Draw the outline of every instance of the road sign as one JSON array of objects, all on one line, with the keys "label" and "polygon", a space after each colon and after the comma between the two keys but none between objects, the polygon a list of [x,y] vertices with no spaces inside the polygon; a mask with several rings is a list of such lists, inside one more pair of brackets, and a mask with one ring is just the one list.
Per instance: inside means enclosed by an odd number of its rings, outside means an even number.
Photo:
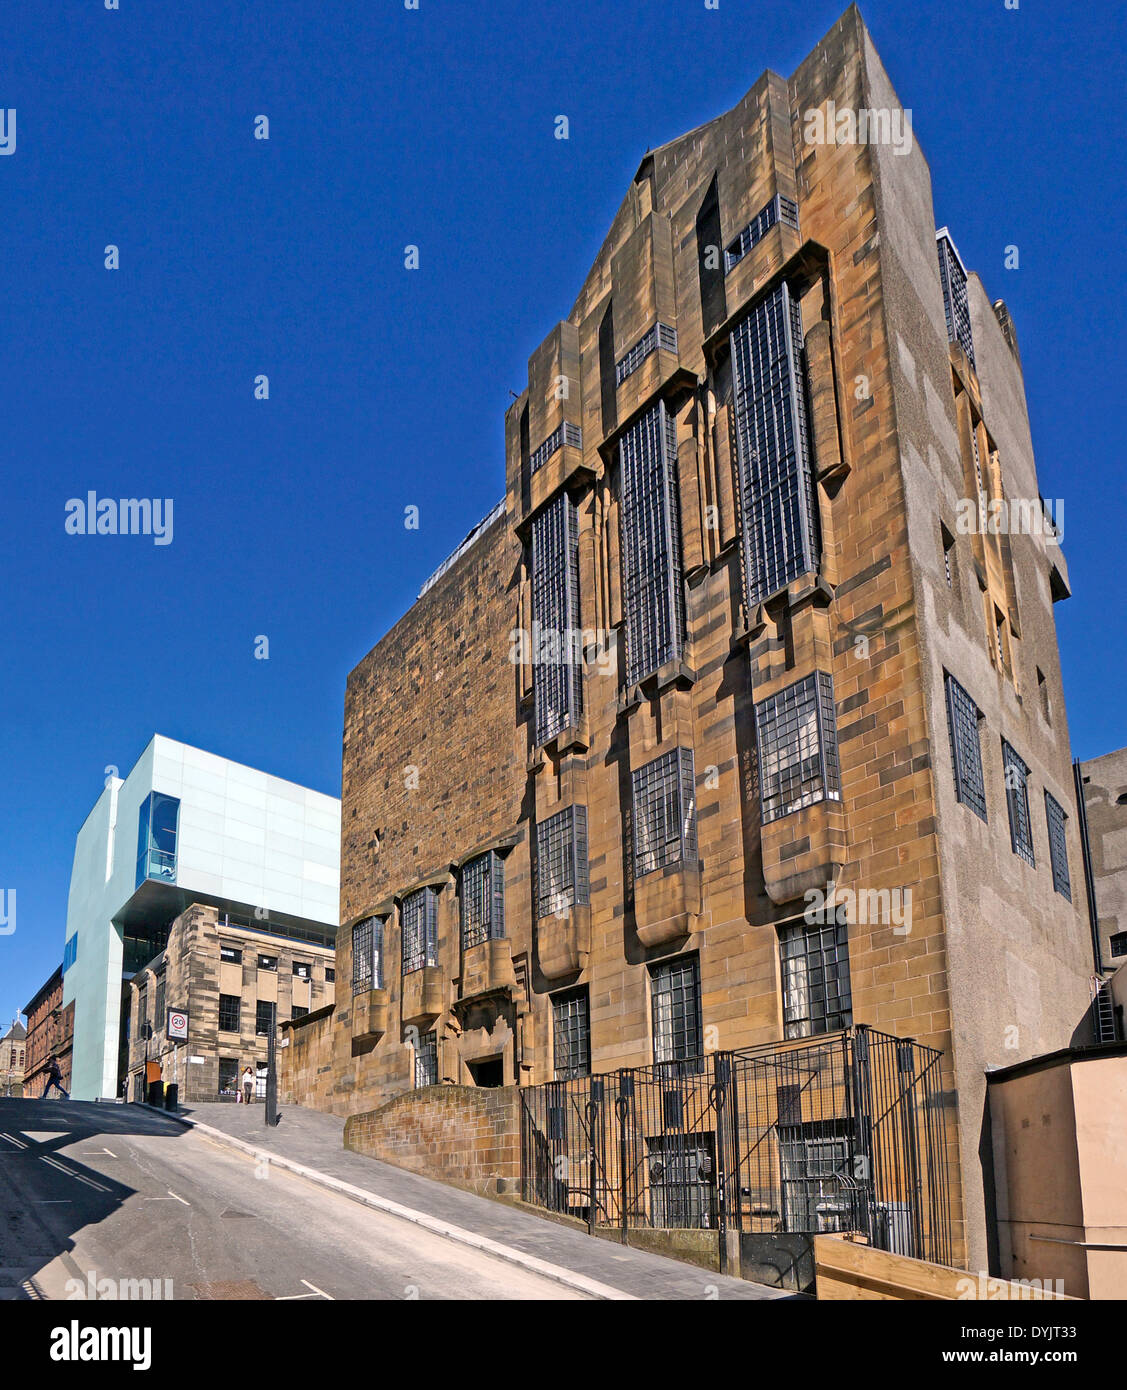
[{"label": "road sign", "polygon": [[169,1009],[166,1033],[169,1039],[186,1040],[188,1036],[188,1014],[184,1011]]}]

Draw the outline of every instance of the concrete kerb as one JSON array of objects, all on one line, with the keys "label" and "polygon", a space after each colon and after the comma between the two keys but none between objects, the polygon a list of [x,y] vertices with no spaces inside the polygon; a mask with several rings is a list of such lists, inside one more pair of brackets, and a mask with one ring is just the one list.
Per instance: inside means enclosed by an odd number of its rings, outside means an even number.
[{"label": "concrete kerb", "polygon": [[236,1137],[205,1123],[141,1102],[135,1102],[144,1108],[166,1116],[223,1144],[278,1167],[376,1210],[412,1223],[432,1233],[492,1256],[597,1299],[611,1301],[639,1301],[636,1296],[424,1213],[402,1205]]}]

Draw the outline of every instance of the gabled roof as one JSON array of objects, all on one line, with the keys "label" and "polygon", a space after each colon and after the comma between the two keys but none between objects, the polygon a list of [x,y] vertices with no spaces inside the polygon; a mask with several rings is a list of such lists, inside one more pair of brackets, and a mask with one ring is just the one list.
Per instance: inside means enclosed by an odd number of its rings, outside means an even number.
[{"label": "gabled roof", "polygon": [[26,1039],[26,1030],[23,1024],[18,1019],[13,1021],[12,1025],[8,1031],[0,1041],[22,1041]]}]

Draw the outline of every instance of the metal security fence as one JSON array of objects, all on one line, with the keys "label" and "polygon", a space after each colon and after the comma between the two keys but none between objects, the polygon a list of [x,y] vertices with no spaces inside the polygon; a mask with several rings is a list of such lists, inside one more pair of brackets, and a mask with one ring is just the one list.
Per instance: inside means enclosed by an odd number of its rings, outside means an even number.
[{"label": "metal security fence", "polygon": [[950,1206],[946,1165],[946,1135],[939,1075],[940,1053],[923,1045],[860,1026],[840,1034],[762,1048],[711,1054],[690,1070],[682,1061],[548,1083],[522,1091],[522,1194],[525,1201],[605,1227],[716,1230],[723,1254],[728,1231],[769,1238],[840,1231],[860,1232],[878,1248],[943,1263],[951,1259]]}]

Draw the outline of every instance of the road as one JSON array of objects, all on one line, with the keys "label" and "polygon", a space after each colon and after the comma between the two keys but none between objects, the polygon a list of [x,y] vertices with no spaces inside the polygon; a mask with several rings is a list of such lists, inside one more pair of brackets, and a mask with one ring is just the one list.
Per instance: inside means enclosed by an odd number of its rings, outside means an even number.
[{"label": "road", "polygon": [[135,1107],[74,1102],[0,1099],[0,1299],[67,1299],[100,1284],[102,1296],[113,1289],[135,1298],[137,1286],[124,1281],[148,1280],[158,1296],[179,1299],[291,1299],[297,1301],[375,1299],[574,1299],[581,1295],[554,1282],[354,1202],[283,1171],[260,1164],[156,1114]]}]

